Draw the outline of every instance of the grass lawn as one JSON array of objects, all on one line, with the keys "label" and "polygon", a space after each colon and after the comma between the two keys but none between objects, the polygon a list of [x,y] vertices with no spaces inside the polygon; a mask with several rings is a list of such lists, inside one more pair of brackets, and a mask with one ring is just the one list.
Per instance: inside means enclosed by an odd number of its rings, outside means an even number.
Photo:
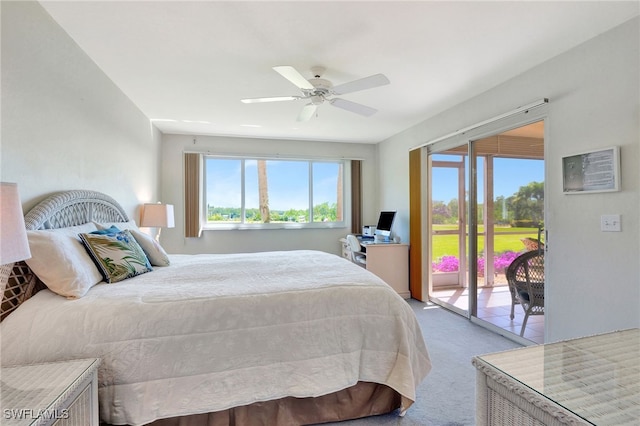
[{"label": "grass lawn", "polygon": [[[527,237],[534,238],[538,237],[538,228],[517,228],[495,227],[496,236],[494,234],[494,253],[497,254],[508,251],[519,252],[525,248],[520,239]],[[445,255],[459,256],[458,239],[458,235],[435,235],[433,238],[433,257],[435,261]],[[434,225],[434,230],[456,230],[456,225]],[[483,252],[484,248],[484,235],[479,235],[478,248],[479,252]],[[484,232],[484,227],[480,226],[478,230],[479,233]],[[468,247],[467,243],[464,247]]]}]

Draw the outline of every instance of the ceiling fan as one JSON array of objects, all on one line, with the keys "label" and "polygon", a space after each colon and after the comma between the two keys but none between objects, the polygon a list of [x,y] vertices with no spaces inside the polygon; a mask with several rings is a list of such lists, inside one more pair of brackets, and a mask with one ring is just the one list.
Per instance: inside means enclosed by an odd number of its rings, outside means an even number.
[{"label": "ceiling fan", "polygon": [[272,68],[296,86],[302,91],[302,96],[284,96],[242,99],[242,103],[255,103],[284,101],[306,99],[311,101],[303,107],[297,119],[299,121],[307,121],[312,118],[318,107],[326,101],[336,107],[368,117],[378,111],[373,108],[354,102],[332,96],[341,95],[385,85],[390,83],[387,77],[382,74],[377,74],[335,86],[328,80],[321,78],[325,70],[323,67],[312,67],[313,78],[308,80],[292,66],[277,66]]}]

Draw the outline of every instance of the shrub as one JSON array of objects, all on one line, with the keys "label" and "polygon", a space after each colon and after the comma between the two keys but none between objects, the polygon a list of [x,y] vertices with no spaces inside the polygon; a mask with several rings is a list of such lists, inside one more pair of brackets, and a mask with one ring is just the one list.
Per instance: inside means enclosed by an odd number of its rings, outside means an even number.
[{"label": "shrub", "polygon": [[459,265],[459,259],[455,256],[444,256],[437,262],[432,262],[432,272],[453,272],[458,271]]},{"label": "shrub", "polygon": [[[432,272],[454,272],[459,270],[459,259],[455,256],[444,256],[437,261],[432,263]],[[494,256],[494,272],[504,272],[507,268],[520,253],[510,251],[504,252]],[[481,256],[478,260],[478,276],[484,276],[485,268],[485,258]]]},{"label": "shrub", "polygon": [[495,271],[503,272],[513,261],[520,253],[515,252],[511,251],[507,251],[494,257],[494,267]]}]

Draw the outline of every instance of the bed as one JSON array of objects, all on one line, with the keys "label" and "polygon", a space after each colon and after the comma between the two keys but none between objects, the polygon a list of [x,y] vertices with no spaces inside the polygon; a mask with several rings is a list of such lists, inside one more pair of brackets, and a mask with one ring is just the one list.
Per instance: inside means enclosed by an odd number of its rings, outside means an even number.
[{"label": "bed", "polygon": [[[403,415],[416,398],[416,388],[432,367],[419,326],[411,308],[392,288],[371,273],[335,255],[316,251],[299,250],[283,252],[185,255],[167,255],[168,266],[152,266],[148,271],[114,283],[98,282],[80,296],[63,297],[42,284],[32,270],[37,268],[38,258],[16,264],[2,302],[2,365],[15,365],[94,357],[102,359],[98,373],[100,418],[105,425],[242,425],[246,424],[283,425],[322,423],[393,412]],[[73,233],[80,229],[131,228],[131,233],[139,231],[118,203],[109,196],[95,191],[67,191],[51,195],[24,215],[26,226],[32,234]]]}]

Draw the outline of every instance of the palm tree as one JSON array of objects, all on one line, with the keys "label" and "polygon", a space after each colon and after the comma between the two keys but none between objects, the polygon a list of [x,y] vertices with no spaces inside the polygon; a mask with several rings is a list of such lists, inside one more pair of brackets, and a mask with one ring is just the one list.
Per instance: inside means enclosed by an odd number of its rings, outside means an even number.
[{"label": "palm tree", "polygon": [[269,204],[266,160],[257,160],[258,183],[259,191],[259,208],[261,217],[263,223],[270,223],[271,219],[270,216]]},{"label": "palm tree", "polygon": [[343,221],[343,199],[342,201],[343,195],[343,166],[341,163],[338,170],[337,189],[337,196],[336,217],[336,221]]}]

